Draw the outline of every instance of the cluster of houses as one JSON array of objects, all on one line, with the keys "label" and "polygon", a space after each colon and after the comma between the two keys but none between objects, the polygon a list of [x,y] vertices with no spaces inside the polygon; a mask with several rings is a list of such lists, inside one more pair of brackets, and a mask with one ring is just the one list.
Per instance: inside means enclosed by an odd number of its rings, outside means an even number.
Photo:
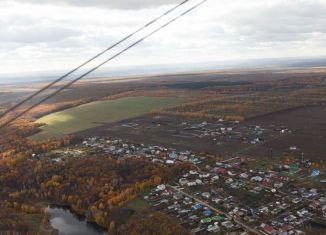
[{"label": "cluster of houses", "polygon": [[320,196],[311,201],[310,205],[309,203],[309,208],[315,212],[318,216],[322,218],[326,218],[326,195],[322,195],[324,196]]},{"label": "cluster of houses", "polygon": [[230,234],[243,235],[247,235],[244,229],[236,223],[230,217],[216,212],[211,209],[193,198],[187,196],[171,187],[164,185],[160,185],[147,196],[144,198],[156,209],[161,211],[174,217],[178,220],[181,225],[190,230],[194,234],[225,234],[228,232],[234,232]]},{"label": "cluster of houses", "polygon": [[[312,177],[312,172],[316,170],[308,168],[309,164],[293,164],[289,165],[279,164],[274,165],[271,169],[266,169],[254,170],[247,166],[249,159],[242,157],[238,157],[222,162],[217,162],[215,166],[207,166],[201,170],[196,171],[192,170],[177,180],[177,185],[193,195],[215,207],[224,211],[228,216],[238,218],[242,221],[254,227],[258,223],[262,224],[256,229],[263,234],[304,234],[302,228],[316,218],[318,218],[325,223],[326,219],[325,213],[326,205],[325,191],[321,191],[314,188],[300,188],[296,189],[287,187],[290,177],[306,170],[306,177]],[[244,190],[262,198],[268,198],[268,200],[262,200],[261,205],[254,207],[247,206],[242,201],[226,192],[230,190],[239,190],[239,195]],[[263,218],[276,218],[271,220],[261,219]]]},{"label": "cluster of houses", "polygon": [[[299,161],[288,164],[274,162],[267,166],[259,163],[259,161],[242,156],[212,163],[209,157],[199,156],[189,151],[179,151],[159,146],[129,143],[120,139],[100,138],[95,137],[85,139],[80,148],[84,151],[75,150],[67,150],[63,156],[82,155],[85,150],[90,152],[108,154],[118,159],[133,157],[145,157],[150,161],[170,165],[180,161],[193,162],[194,168],[175,180],[174,186],[160,185],[148,195],[145,198],[153,207],[177,218],[183,226],[189,229],[195,234],[203,234],[231,232],[242,235],[246,234],[244,224],[262,234],[272,235],[280,234],[285,235],[296,234],[300,235],[304,233],[302,228],[314,221],[326,223],[326,190],[311,188],[295,188],[289,184],[296,177],[301,179],[318,177],[323,174],[320,170],[312,169],[310,161]],[[248,205],[241,197],[242,191],[253,197],[256,205]],[[258,136],[262,128],[253,125],[251,128]],[[284,128],[276,131],[283,133],[289,130]],[[201,128],[206,127],[208,123],[201,123]],[[225,132],[231,131],[225,128]]]},{"label": "cluster of houses", "polygon": [[184,122],[181,124],[182,130],[178,131],[175,135],[179,137],[186,137],[207,138],[211,139],[219,145],[223,145],[223,142],[230,141],[238,141],[242,143],[255,145],[266,141],[266,139],[272,138],[276,136],[283,135],[291,132],[292,131],[283,126],[277,127],[272,126],[272,127],[265,128],[258,125],[247,125],[245,126],[239,125],[239,122],[232,122],[219,119],[217,123],[209,123],[205,121],[197,124],[190,123]]},{"label": "cluster of houses", "polygon": [[119,139],[100,138],[93,137],[84,140],[83,145],[89,147],[93,148],[102,153],[109,154],[114,157],[118,159],[126,158],[131,157],[145,157],[153,162],[158,162],[169,165],[173,164],[177,161],[189,161],[195,164],[199,164],[203,158],[197,156],[190,151],[178,151],[174,149],[165,148],[160,146],[156,146],[140,144],[132,144],[123,140]]},{"label": "cluster of houses", "polygon": [[[213,173],[207,173],[191,170],[177,180],[176,187],[179,191],[172,187],[161,185],[151,192],[150,195],[145,197],[153,207],[177,218],[182,225],[191,230],[195,234],[205,234],[232,231],[237,231],[237,234],[247,234],[243,229],[243,227],[237,223],[235,219],[240,220],[252,227],[262,234],[273,235],[280,234],[285,235],[296,234],[298,235],[305,234],[301,228],[308,224],[317,216],[326,220],[325,213],[326,197],[325,192],[320,192],[316,189],[309,189],[301,188],[277,195],[275,193],[275,199],[270,202],[254,208],[245,205],[234,196],[231,196],[222,186],[223,175],[219,176]],[[222,212],[218,214],[206,205],[209,205]],[[249,181],[253,178],[246,177]],[[185,194],[179,192],[186,192]]]}]

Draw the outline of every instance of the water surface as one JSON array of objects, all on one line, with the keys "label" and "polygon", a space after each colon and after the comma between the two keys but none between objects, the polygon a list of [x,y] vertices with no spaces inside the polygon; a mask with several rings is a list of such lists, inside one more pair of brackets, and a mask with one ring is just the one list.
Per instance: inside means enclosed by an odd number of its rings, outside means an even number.
[{"label": "water surface", "polygon": [[75,214],[68,208],[67,207],[49,206],[46,211],[50,214],[50,224],[54,229],[58,230],[60,235],[102,235],[107,234],[105,230],[97,225],[92,223],[88,223],[85,219],[80,217]]}]

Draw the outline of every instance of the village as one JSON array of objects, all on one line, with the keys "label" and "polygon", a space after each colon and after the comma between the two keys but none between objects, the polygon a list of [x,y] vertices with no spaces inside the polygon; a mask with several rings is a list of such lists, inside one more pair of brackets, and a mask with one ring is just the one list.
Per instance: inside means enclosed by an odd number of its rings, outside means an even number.
[{"label": "village", "polygon": [[[234,158],[231,162],[227,161],[222,163],[218,163],[216,167],[204,170],[191,171],[178,180],[174,185],[161,185],[147,198],[152,205],[157,208],[162,208],[166,213],[171,214],[180,220],[183,225],[192,230],[193,234],[205,234],[232,231],[237,231],[237,234],[244,234],[243,230],[248,231],[254,234],[305,234],[301,229],[303,228],[313,220],[317,220],[325,222],[326,214],[326,196],[325,192],[312,188],[294,188],[290,189],[285,186],[289,181],[291,170],[284,168],[276,172],[270,171],[256,171],[247,169],[241,166],[244,160],[240,158]],[[249,203],[253,199],[257,199],[253,203]]]},{"label": "village", "polygon": [[[324,173],[319,169],[314,167],[309,159],[292,159],[288,156],[283,159],[271,157],[270,161],[256,159],[241,155],[226,158],[216,157],[203,153],[197,154],[190,151],[180,151],[165,147],[131,143],[120,139],[93,137],[84,140],[81,144],[67,149],[50,152],[47,156],[50,161],[59,162],[71,157],[89,156],[89,154],[109,155],[117,159],[137,157],[145,158],[150,161],[167,165],[172,165],[178,162],[191,162],[194,168],[173,183],[160,185],[142,197],[150,206],[171,216],[176,218],[182,226],[192,231],[193,234],[224,234],[229,231],[235,234],[265,234],[269,235],[278,234],[305,234],[305,228],[317,224],[326,225],[326,198]],[[308,180],[310,187],[304,186]]]},{"label": "village", "polygon": [[273,138],[292,133],[293,132],[286,127],[281,125],[272,125],[266,126],[246,124],[248,125],[241,125],[239,121],[227,121],[221,118],[216,121],[209,121],[195,122],[194,120],[190,120],[181,122],[175,122],[160,116],[156,116],[154,121],[151,123],[142,123],[140,120],[138,123],[136,118],[135,122],[122,123],[120,127],[137,130],[140,129],[159,129],[167,126],[172,129],[170,131],[174,137],[185,138],[189,139],[193,138],[210,140],[217,145],[220,146],[230,141],[238,142],[238,144],[252,144],[252,145],[261,143]]},{"label": "village", "polygon": [[195,152],[204,152],[223,155],[231,155],[235,153],[252,153],[255,155],[264,152],[270,155],[279,154],[283,151],[291,152],[297,156],[301,155],[302,151],[295,142],[289,142],[285,147],[278,144],[270,147],[270,143],[295,135],[298,129],[288,127],[281,122],[274,123],[272,122],[247,121],[249,122],[229,121],[222,118],[216,119],[209,119],[199,118],[201,119],[171,117],[167,115],[148,115],[107,125],[106,127],[91,133],[86,132],[84,137],[95,136],[113,136],[116,138],[127,139],[132,142],[143,143],[149,145],[165,146],[170,148],[179,149],[186,149]]}]

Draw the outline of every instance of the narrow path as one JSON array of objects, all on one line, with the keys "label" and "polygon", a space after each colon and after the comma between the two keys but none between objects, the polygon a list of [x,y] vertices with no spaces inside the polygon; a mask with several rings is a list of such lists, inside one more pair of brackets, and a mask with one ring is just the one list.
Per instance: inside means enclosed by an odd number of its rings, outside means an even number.
[{"label": "narrow path", "polygon": [[232,217],[225,212],[222,211],[216,208],[201,200],[173,186],[169,185],[166,185],[169,187],[176,191],[177,191],[190,198],[210,209],[215,212],[219,214],[221,214],[225,216],[229,219],[232,220],[239,225],[243,227],[246,231],[251,233],[252,234],[261,235],[261,233],[255,229],[245,224],[237,219]]}]

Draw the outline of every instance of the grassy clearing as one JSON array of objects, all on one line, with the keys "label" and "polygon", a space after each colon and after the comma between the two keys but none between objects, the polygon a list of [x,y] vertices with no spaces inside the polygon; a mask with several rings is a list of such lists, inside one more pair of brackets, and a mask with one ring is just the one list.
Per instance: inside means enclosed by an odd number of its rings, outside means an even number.
[{"label": "grassy clearing", "polygon": [[40,226],[41,222],[41,215],[39,214],[24,214],[24,217],[29,221],[36,227]]},{"label": "grassy clearing", "polygon": [[125,206],[127,208],[135,211],[138,212],[144,211],[149,208],[149,206],[148,202],[141,197],[138,197],[138,198],[132,201],[127,203]]},{"label": "grassy clearing", "polygon": [[23,214],[24,219],[26,219],[30,224],[34,230],[35,232],[35,234],[45,235],[48,234],[55,234],[52,232],[54,232],[51,228],[47,228],[46,225],[42,224],[41,214]]},{"label": "grassy clearing", "polygon": [[150,205],[144,198],[144,196],[149,194],[151,190],[150,189],[146,189],[135,199],[126,203],[125,207],[132,210],[136,211],[138,213],[146,210],[149,209]]},{"label": "grassy clearing", "polygon": [[37,140],[42,140],[82,131],[88,129],[105,124],[119,121],[143,115],[149,113],[152,109],[157,108],[173,106],[181,104],[184,100],[179,98],[163,97],[126,97],[115,100],[101,101],[93,102],[48,115],[41,118],[36,122],[47,124],[42,128],[43,131],[33,136],[32,139]]}]

